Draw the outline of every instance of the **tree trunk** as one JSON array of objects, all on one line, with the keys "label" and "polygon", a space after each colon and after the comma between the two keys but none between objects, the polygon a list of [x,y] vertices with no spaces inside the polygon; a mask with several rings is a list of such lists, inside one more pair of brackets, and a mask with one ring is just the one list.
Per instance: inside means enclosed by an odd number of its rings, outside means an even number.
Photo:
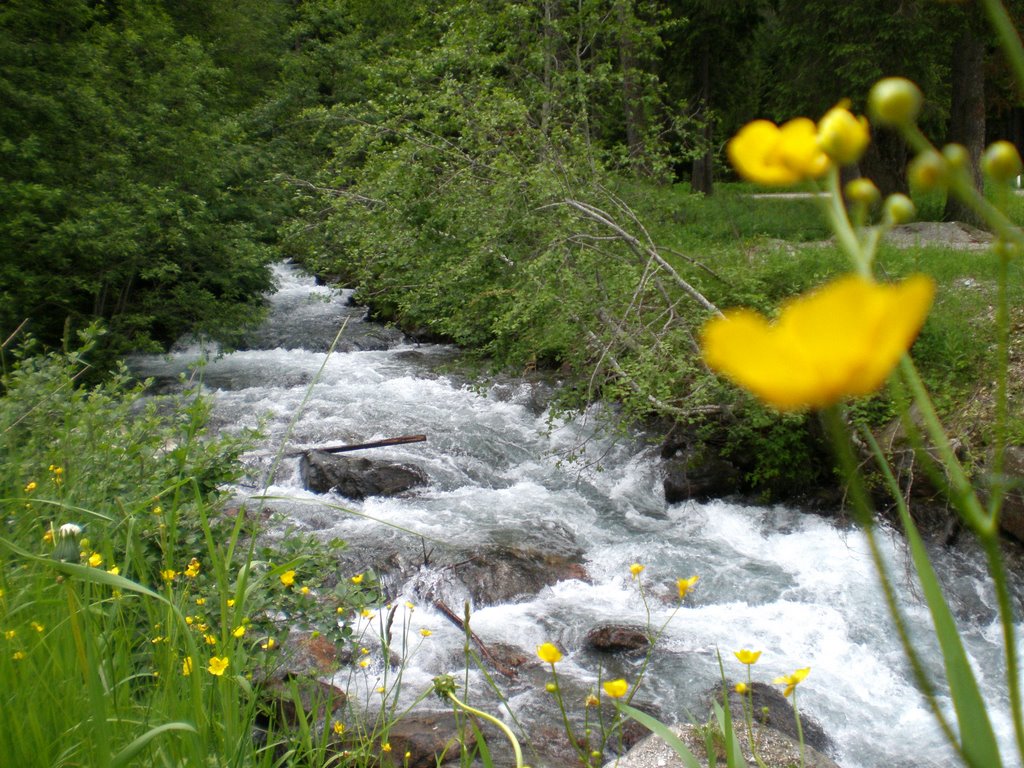
[{"label": "tree trunk", "polygon": [[708,113],[708,106],[710,99],[710,50],[706,44],[701,47],[698,78],[699,88],[696,105],[696,115],[698,123],[703,125],[701,132],[702,154],[693,159],[691,177],[691,191],[710,196],[713,192],[713,153],[712,149],[713,129]]},{"label": "tree trunk", "polygon": [[[974,187],[980,192],[983,188],[980,162],[985,140],[985,116],[984,83],[985,41],[980,31],[976,12],[963,26],[954,51],[951,74],[952,90],[949,127],[947,141],[963,144],[969,152]],[[977,215],[952,194],[947,200],[943,216],[945,221],[961,221],[980,226],[982,223]]]},{"label": "tree trunk", "polygon": [[642,175],[649,176],[651,172],[647,159],[644,137],[646,126],[642,90],[637,80],[638,66],[635,48],[634,31],[635,22],[630,0],[619,0],[618,5],[620,66],[622,74],[622,89],[623,109],[627,146],[630,163],[633,169]]}]

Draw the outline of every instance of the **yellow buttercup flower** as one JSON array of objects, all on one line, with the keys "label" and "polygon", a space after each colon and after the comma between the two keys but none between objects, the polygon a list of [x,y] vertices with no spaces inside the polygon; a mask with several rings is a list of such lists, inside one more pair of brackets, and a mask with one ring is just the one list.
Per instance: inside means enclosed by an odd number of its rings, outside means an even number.
[{"label": "yellow buttercup flower", "polygon": [[778,677],[773,680],[774,683],[787,685],[783,692],[785,697],[791,696],[796,686],[806,678],[810,671],[810,667],[796,670],[793,674]]},{"label": "yellow buttercup flower", "polygon": [[809,179],[820,178],[830,167],[829,157],[819,148],[816,126],[810,119],[802,117],[791,120],[780,126],[766,120],[756,120],[743,127],[727,145],[727,153],[730,161],[739,174],[748,181],[769,185],[786,185]]},{"label": "yellow buttercup flower", "polygon": [[543,661],[552,665],[560,661],[563,657],[561,652],[553,643],[544,643],[537,648],[537,656]]},{"label": "yellow buttercup flower", "polygon": [[187,577],[191,578],[195,578],[199,573],[201,565],[199,560],[193,556],[184,572]]},{"label": "yellow buttercup flower", "polygon": [[185,657],[183,661],[182,672],[184,676],[190,676],[192,671],[193,663],[191,657]]},{"label": "yellow buttercup flower", "polygon": [[95,552],[90,555],[88,559],[88,565],[92,567],[97,567],[101,566],[103,562],[103,558],[101,554]]},{"label": "yellow buttercup flower", "polygon": [[246,627],[244,624],[235,628],[232,633],[233,637],[238,638],[243,637],[246,631]]},{"label": "yellow buttercup flower", "polygon": [[680,599],[684,599],[688,593],[696,584],[699,580],[699,575],[695,575],[688,578],[681,578],[676,581],[677,588]]},{"label": "yellow buttercup flower", "polygon": [[288,570],[280,575],[280,579],[281,583],[285,586],[291,586],[294,584],[296,573],[294,570]]},{"label": "yellow buttercup flower", "polygon": [[364,574],[360,573],[360,574],[354,576],[350,579],[352,583],[357,585],[361,584],[364,578]]},{"label": "yellow buttercup flower", "polygon": [[746,683],[740,682],[734,686],[734,689],[738,694],[743,695],[747,693],[749,689]]},{"label": "yellow buttercup flower", "polygon": [[38,487],[36,481],[31,481],[25,485],[24,492],[26,493],[30,493],[34,491]]},{"label": "yellow buttercup flower", "polygon": [[424,638],[429,637],[432,635],[432,631],[426,628],[421,628],[419,631],[420,633]]},{"label": "yellow buttercup flower", "polygon": [[164,581],[169,582],[173,581],[177,577],[177,572],[172,569],[166,569],[159,572]]},{"label": "yellow buttercup flower", "polygon": [[734,654],[741,663],[747,665],[752,665],[757,662],[762,652],[760,651],[753,651],[746,649],[742,649],[739,651],[734,652]]},{"label": "yellow buttercup flower", "polygon": [[897,284],[883,284],[850,274],[787,303],[774,323],[753,311],[744,309],[732,310],[707,322],[702,332],[703,357],[709,366],[770,405],[784,411],[826,407],[845,398],[869,394],[880,388],[902,355],[909,349],[925,320],[935,292],[934,282],[924,275],[915,275]]},{"label": "yellow buttercup flower", "polygon": [[630,572],[633,579],[637,579],[645,568],[645,566],[639,563],[634,563],[629,566]]},{"label": "yellow buttercup flower", "polygon": [[345,731],[345,726],[342,722],[335,720],[332,724],[332,728],[333,732],[337,735],[342,735]]},{"label": "yellow buttercup flower", "polygon": [[217,657],[215,656],[210,659],[207,671],[211,674],[217,676],[222,676],[229,665],[229,657]]},{"label": "yellow buttercup flower", "polygon": [[854,164],[861,158],[870,140],[870,130],[866,118],[854,116],[847,108],[845,104],[840,104],[828,111],[818,123],[818,142],[821,149],[837,164],[842,166]]},{"label": "yellow buttercup flower", "polygon": [[626,695],[629,689],[629,685],[626,680],[622,679],[613,680],[605,682],[602,687],[607,695],[612,698],[620,698]]}]

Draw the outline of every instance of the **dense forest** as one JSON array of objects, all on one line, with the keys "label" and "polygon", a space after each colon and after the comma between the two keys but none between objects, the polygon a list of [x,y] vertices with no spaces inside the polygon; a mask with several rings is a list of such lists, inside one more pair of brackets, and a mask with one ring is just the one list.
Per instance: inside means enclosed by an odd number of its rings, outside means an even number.
[{"label": "dense forest", "polygon": [[[731,180],[722,149],[730,134],[753,117],[818,116],[845,97],[860,112],[871,82],[886,74],[910,77],[929,97],[921,124],[936,141],[958,140],[977,155],[986,139],[1017,136],[1020,112],[1001,57],[975,6],[932,2],[744,0],[468,0],[446,3],[404,0],[237,0],[233,3],[145,0],[13,0],[0,7],[0,276],[0,336],[20,330],[48,345],[57,345],[97,319],[105,323],[107,355],[168,346],[184,334],[206,334],[227,342],[257,317],[273,261],[288,257],[355,287],[377,316],[427,337],[456,341],[499,365],[585,371],[581,397],[610,396],[643,411],[690,417],[720,400],[694,356],[693,327],[711,309],[737,302],[764,304],[806,286],[789,281],[750,283],[696,254],[663,250],[650,233],[652,223],[687,228],[678,194],[714,195],[717,183]],[[905,188],[906,151],[896,137],[879,130],[859,169],[886,191]]]}]

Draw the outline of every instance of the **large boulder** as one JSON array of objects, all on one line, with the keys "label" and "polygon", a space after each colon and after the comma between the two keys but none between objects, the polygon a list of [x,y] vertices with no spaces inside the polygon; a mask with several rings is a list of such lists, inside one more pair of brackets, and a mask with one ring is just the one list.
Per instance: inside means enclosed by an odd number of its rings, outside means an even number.
[{"label": "large boulder", "polygon": [[586,636],[587,646],[593,650],[608,653],[632,653],[645,652],[650,645],[650,641],[647,630],[642,626],[634,625],[610,624],[601,624],[590,629]]},{"label": "large boulder", "polygon": [[1010,484],[1010,490],[1005,496],[1000,518],[1000,527],[1004,533],[1024,544],[1024,446],[1008,446],[1004,458],[1004,474]]},{"label": "large boulder", "polygon": [[300,474],[305,488],[316,493],[325,493],[333,491],[347,498],[358,500],[371,496],[394,496],[426,484],[429,478],[422,470],[415,466],[337,455],[329,452],[312,450],[303,454],[300,460]]}]

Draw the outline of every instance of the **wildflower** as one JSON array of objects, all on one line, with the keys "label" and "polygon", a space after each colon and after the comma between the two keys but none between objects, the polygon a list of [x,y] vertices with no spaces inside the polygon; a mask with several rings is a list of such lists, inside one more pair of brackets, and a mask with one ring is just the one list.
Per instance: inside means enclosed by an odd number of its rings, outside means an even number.
[{"label": "wildflower", "polygon": [[204,597],[197,597],[195,600],[195,604],[198,606],[203,606],[206,602],[206,598]]},{"label": "wildflower", "polygon": [[157,505],[158,506],[154,506],[152,510],[152,514],[156,516],[160,516],[161,515],[163,511],[161,506]]},{"label": "wildflower", "polygon": [[112,575],[120,575],[120,569],[116,564],[109,568],[106,572]]},{"label": "wildflower", "polygon": [[410,601],[406,601],[405,604],[406,607],[410,612],[415,611],[415,605]]},{"label": "wildflower", "polygon": [[186,624],[191,627],[194,623],[195,621],[195,617],[190,615],[184,616]]},{"label": "wildflower", "polygon": [[12,659],[16,661],[22,660],[26,658],[25,652],[21,651],[17,651],[12,655]]},{"label": "wildflower", "polygon": [[192,671],[193,666],[193,662],[191,657],[184,657],[183,663],[182,672],[184,676],[190,676]]},{"label": "wildflower", "polygon": [[162,636],[158,635],[154,637],[153,637],[150,642],[155,645],[164,642],[165,638]]},{"label": "wildflower", "polygon": [[367,655],[371,654],[369,649],[365,647],[361,647],[359,652],[363,655]]},{"label": "wildflower", "polygon": [[425,637],[430,637],[432,634],[431,630],[430,630],[426,628],[421,628],[419,631],[422,637],[427,638]]},{"label": "wildflower", "polygon": [[929,191],[935,189],[943,189],[946,183],[947,169],[947,161],[944,156],[931,148],[920,153],[912,159],[908,166],[907,172],[909,181],[914,188],[924,191]]},{"label": "wildflower", "polygon": [[211,674],[217,676],[222,676],[229,665],[229,657],[217,657],[215,656],[210,659],[207,671]]},{"label": "wildflower", "polygon": [[261,649],[266,651],[274,649],[276,645],[276,641],[274,637],[269,637],[265,643],[261,644]]},{"label": "wildflower", "polygon": [[184,573],[188,578],[195,578],[199,573],[201,565],[197,558],[193,557],[190,561]]},{"label": "wildflower", "polygon": [[630,572],[633,579],[637,579],[642,572],[645,568],[645,566],[641,564],[637,563],[632,563],[629,567]]},{"label": "wildflower", "polygon": [[243,637],[246,631],[246,627],[244,624],[235,628],[232,633],[232,637],[239,638]]},{"label": "wildflower", "polygon": [[74,523],[65,523],[58,530],[57,543],[51,556],[56,560],[67,562],[76,562],[79,558],[79,543],[78,539],[82,532],[82,528]]},{"label": "wildflower", "polygon": [[365,659],[360,660],[359,662],[359,666],[364,669],[368,667],[369,665],[369,660],[364,658]]},{"label": "wildflower", "polygon": [[205,641],[207,645],[212,645],[210,646],[216,645],[217,641],[216,637],[208,633],[203,636]]},{"label": "wildflower", "polygon": [[54,540],[54,535],[52,529],[48,529],[44,532],[43,539],[44,543],[49,544],[53,544]]},{"label": "wildflower", "polygon": [[877,390],[915,338],[929,310],[935,289],[932,279],[918,274],[894,285],[882,284],[851,274],[788,302],[776,322],[771,323],[758,313],[746,309],[733,310],[706,323],[702,336],[703,355],[709,366],[781,411],[827,407],[846,397],[865,395]]},{"label": "wildflower", "polygon": [[345,731],[345,724],[337,720],[334,720],[332,724],[332,729],[335,734],[341,736]]},{"label": "wildflower", "polygon": [[30,625],[32,629],[41,634],[45,629],[44,625],[36,621],[31,621]]},{"label": "wildflower", "polygon": [[910,198],[901,193],[896,193],[887,197],[883,205],[883,209],[884,219],[889,223],[896,225],[903,224],[913,220],[916,214],[916,207]]},{"label": "wildflower", "polygon": [[24,492],[29,493],[33,492],[37,487],[37,483],[34,481],[30,481],[24,488]]},{"label": "wildflower", "polygon": [[299,592],[304,596],[306,596],[310,594],[310,589],[308,586],[304,585],[299,589]]},{"label": "wildflower", "polygon": [[756,120],[743,127],[727,145],[727,154],[732,165],[746,180],[769,185],[786,185],[822,176],[829,169],[829,158],[819,147],[815,123],[809,119],[802,117],[791,120],[779,127],[767,120]]},{"label": "wildflower", "polygon": [[339,605],[336,609],[336,614],[340,615],[344,613],[345,611],[344,607]]},{"label": "wildflower", "polygon": [[881,194],[876,185],[869,179],[861,177],[850,181],[844,188],[844,194],[846,198],[852,202],[868,206],[874,205],[880,200]]},{"label": "wildflower", "polygon": [[785,697],[790,696],[794,691],[797,685],[806,678],[810,671],[809,667],[796,670],[793,674],[776,677],[773,682],[777,684],[783,684],[786,686],[783,692]]},{"label": "wildflower", "polygon": [[540,659],[545,662],[553,665],[560,661],[563,657],[559,649],[552,643],[545,643],[537,647],[537,654]]},{"label": "wildflower", "polygon": [[350,580],[353,584],[357,585],[361,584],[364,578],[364,573],[359,574],[351,577]]},{"label": "wildflower", "polygon": [[700,578],[697,574],[688,578],[683,578],[677,579],[676,584],[679,596],[680,599],[684,599]]},{"label": "wildflower", "polygon": [[818,123],[818,145],[837,164],[843,166],[850,165],[857,162],[863,154],[870,140],[870,133],[867,120],[863,117],[855,117],[847,108],[847,103],[841,103],[828,111]]},{"label": "wildflower", "polygon": [[97,567],[101,566],[103,562],[103,558],[101,554],[95,552],[90,555],[88,559],[88,565],[92,567]]},{"label": "wildflower", "polygon": [[236,602],[235,599],[228,599],[227,602],[227,607],[231,608],[232,606],[233,608]]},{"label": "wildflower", "polygon": [[360,612],[360,616],[367,619],[371,619],[376,615],[371,611],[365,608]]},{"label": "wildflower", "polygon": [[293,570],[288,570],[280,575],[280,581],[284,586],[289,587],[293,585],[295,581],[296,572]]},{"label": "wildflower", "polygon": [[171,569],[165,569],[160,572],[162,579],[166,582],[171,582],[176,578],[178,574],[175,570]]},{"label": "wildflower", "polygon": [[599,706],[600,702],[599,698],[592,693],[587,695],[584,702],[586,707],[595,707]]},{"label": "wildflower", "polygon": [[617,679],[615,680],[605,682],[602,686],[606,694],[612,698],[620,698],[626,695],[629,689],[629,685],[625,679]]},{"label": "wildflower", "polygon": [[375,691],[379,694],[383,694],[386,692],[386,688],[383,686],[378,686]]},{"label": "wildflower", "polygon": [[746,683],[740,682],[735,685],[734,689],[738,694],[743,695],[745,694],[750,690]]},{"label": "wildflower", "polygon": [[753,651],[746,649],[742,649],[739,651],[734,652],[734,654],[741,663],[748,666],[755,664],[758,660],[762,652],[760,651]]},{"label": "wildflower", "polygon": [[15,629],[12,629],[4,631],[4,640],[11,640],[15,638],[17,633]]},{"label": "wildflower", "polygon": [[890,77],[878,81],[871,89],[868,100],[868,110],[874,122],[881,125],[904,126],[914,123],[920,111],[923,101],[923,96],[918,86],[911,81],[900,77]]},{"label": "wildflower", "polygon": [[209,626],[205,623],[198,623],[195,628],[200,632],[206,632]]},{"label": "wildflower", "polygon": [[386,753],[390,753],[392,750],[392,748],[389,742],[384,742],[381,746],[381,751]]}]

